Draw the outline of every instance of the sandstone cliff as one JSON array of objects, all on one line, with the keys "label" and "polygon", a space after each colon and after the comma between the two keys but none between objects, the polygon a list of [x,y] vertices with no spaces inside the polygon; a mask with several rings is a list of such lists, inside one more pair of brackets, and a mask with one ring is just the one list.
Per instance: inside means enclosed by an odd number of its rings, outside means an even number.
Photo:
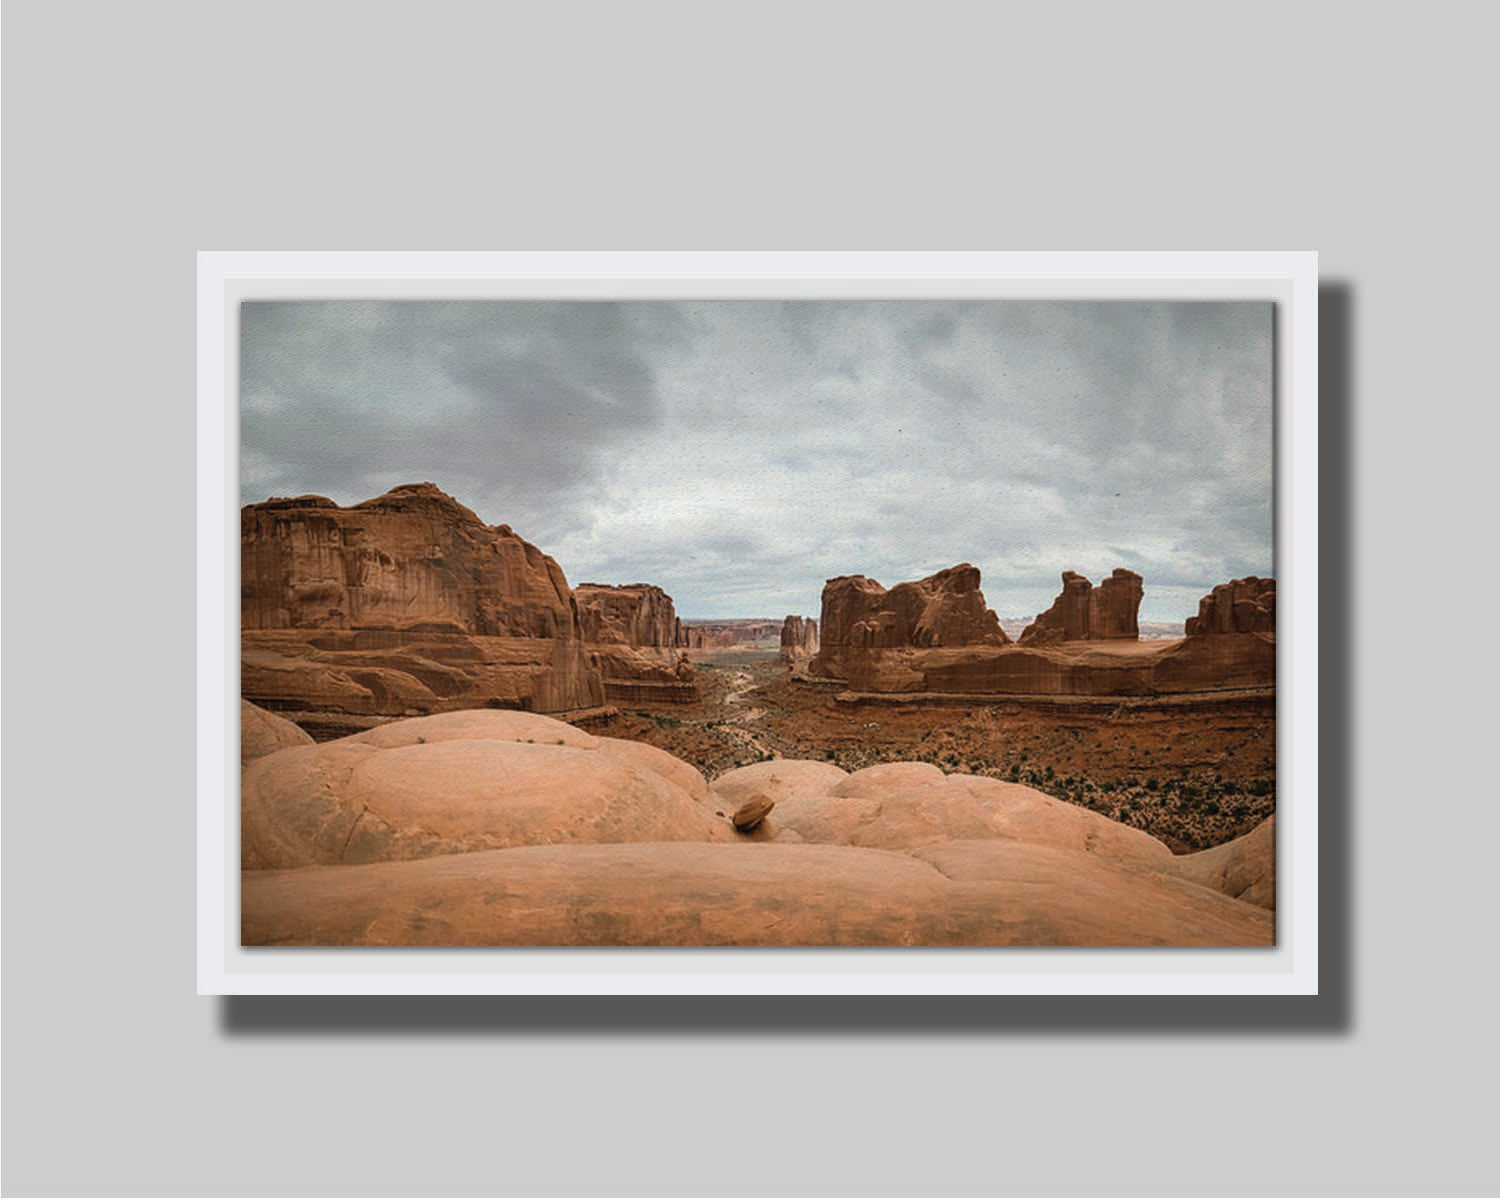
[{"label": "sandstone cliff", "polygon": [[918,581],[901,583],[887,591],[882,585],[861,575],[834,578],[825,583],[819,627],[820,651],[809,668],[813,673],[836,678],[846,677],[875,652],[907,648],[1002,646],[1010,643],[996,616],[985,604],[978,568],[964,562]]},{"label": "sandstone cliff", "polygon": [[[918,582],[887,589],[865,576],[838,577],[824,585],[820,651],[808,667],[808,673],[846,682],[852,693],[917,695],[1148,696],[1271,688],[1275,682],[1275,632],[1140,642],[1137,614],[1143,592],[1141,576],[1121,567],[1097,587],[1073,571],[1063,573],[1063,590],[1053,605],[1025,630],[1019,644],[1010,643],[993,614],[985,608],[977,569],[965,564]],[[1274,612],[1274,586],[1268,581],[1237,581],[1204,600],[1204,612],[1217,618],[1225,610],[1249,627],[1269,622]]]},{"label": "sandstone cliff", "polygon": [[487,526],[469,509],[428,482],[400,486],[379,497],[345,508],[319,496],[270,500],[241,510],[242,697],[282,712],[384,717],[484,706],[558,712],[602,704],[602,675],[585,651],[577,607],[560,565],[504,525]]},{"label": "sandstone cliff", "polygon": [[788,615],[784,620],[781,632],[780,660],[793,668],[805,664],[818,653],[819,648],[817,620],[796,615]]},{"label": "sandstone cliff", "polygon": [[1197,616],[1188,618],[1185,624],[1185,632],[1189,637],[1219,634],[1275,634],[1276,588],[1274,579],[1250,576],[1216,586],[1209,595],[1202,598]]},{"label": "sandstone cliff", "polygon": [[782,626],[778,622],[756,619],[730,619],[732,620],[680,622],[678,645],[691,650],[712,650],[756,647],[760,643],[779,638]]},{"label": "sandstone cliff", "polygon": [[672,598],[657,586],[648,584],[612,585],[581,583],[573,589],[584,639],[593,643],[614,643],[637,647],[671,648],[677,645],[678,622]]},{"label": "sandstone cliff", "polygon": [[345,509],[318,495],[274,500],[242,508],[242,628],[247,629],[367,629],[440,631],[500,637],[577,639],[580,633],[576,610],[564,573],[557,563],[504,525],[487,526],[469,509],[430,483],[401,485],[383,495]]},{"label": "sandstone cliff", "polygon": [[1137,640],[1139,636],[1138,613],[1143,594],[1143,576],[1124,568],[1117,568],[1097,588],[1085,577],[1070,570],[1062,572],[1063,589],[1051,606],[1023,631],[1020,640],[1021,645],[1042,645],[1068,641],[1109,640]]},{"label": "sandstone cliff", "polygon": [[657,586],[648,584],[612,585],[585,583],[574,588],[581,626],[591,660],[602,673],[606,701],[629,703],[691,703],[700,698],[691,667],[678,645],[681,623],[676,615],[672,598]]}]

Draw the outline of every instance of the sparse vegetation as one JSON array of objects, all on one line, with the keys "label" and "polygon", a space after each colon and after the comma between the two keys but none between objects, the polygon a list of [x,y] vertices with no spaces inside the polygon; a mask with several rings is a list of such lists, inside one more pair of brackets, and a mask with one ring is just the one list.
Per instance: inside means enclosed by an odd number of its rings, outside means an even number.
[{"label": "sparse vegetation", "polygon": [[[1101,707],[1096,715],[1057,714],[1045,707],[1004,704],[968,709],[851,708],[835,703],[831,690],[795,682],[770,654],[694,664],[703,698],[696,706],[644,707],[618,717],[597,732],[649,742],[696,764],[710,779],[736,767],[780,757],[823,760],[851,772],[883,762],[906,760],[931,762],[947,773],[967,773],[1019,783],[1154,834],[1180,853],[1216,844],[1248,831],[1275,810],[1274,708],[1232,705],[1166,712],[1128,705]],[[731,690],[743,690],[746,672],[754,685],[739,704],[724,703]]]}]

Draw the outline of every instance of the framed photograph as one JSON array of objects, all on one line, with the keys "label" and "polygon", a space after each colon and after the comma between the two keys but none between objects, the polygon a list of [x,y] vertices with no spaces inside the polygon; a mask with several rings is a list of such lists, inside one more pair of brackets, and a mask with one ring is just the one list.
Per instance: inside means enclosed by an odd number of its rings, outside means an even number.
[{"label": "framed photograph", "polygon": [[198,983],[202,994],[1314,994],[1318,991],[1317,766],[1317,259],[1313,252],[803,253],[224,253],[199,254]]}]

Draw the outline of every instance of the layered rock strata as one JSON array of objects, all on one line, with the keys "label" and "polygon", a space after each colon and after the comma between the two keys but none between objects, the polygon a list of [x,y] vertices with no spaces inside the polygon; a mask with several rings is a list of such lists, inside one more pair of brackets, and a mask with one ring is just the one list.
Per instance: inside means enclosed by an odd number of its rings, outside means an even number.
[{"label": "layered rock strata", "polygon": [[580,637],[577,613],[564,573],[556,561],[503,525],[487,526],[469,509],[430,483],[400,485],[383,495],[345,509],[320,496],[277,499],[245,507],[241,514],[241,617],[243,630],[299,629],[443,632],[492,637],[574,640]]},{"label": "layered rock strata", "polygon": [[709,786],[693,768],[652,747],[600,738],[540,715],[470,712],[405,721],[326,745],[291,747],[255,759],[243,770],[241,936],[245,945],[1273,945],[1274,835],[1269,825],[1227,847],[1179,858],[1147,834],[1015,783],[944,773],[929,763],[890,763],[849,774],[825,762],[770,761],[733,771]]},{"label": "layered rock strata", "polygon": [[369,720],[470,708],[566,712],[601,706],[614,694],[666,702],[697,698],[691,671],[673,645],[678,627],[669,596],[648,584],[612,590],[591,584],[583,611],[559,564],[505,525],[488,526],[466,507],[428,482],[399,486],[382,496],[345,508],[319,495],[270,500],[241,510],[242,698],[268,709],[315,719],[320,730]]},{"label": "layered rock strata", "polygon": [[[1122,567],[1096,587],[1076,572],[1064,572],[1062,595],[1023,634],[1019,644],[1011,644],[984,603],[977,570],[966,564],[913,584],[901,584],[889,591],[864,576],[838,577],[824,585],[821,649],[808,673],[846,682],[852,693],[921,695],[1142,696],[1266,689],[1275,685],[1275,632],[1261,631],[1245,636],[1139,641],[1137,612],[1143,592],[1141,576]],[[1247,624],[1264,619],[1242,604],[1243,596],[1217,589],[1204,607],[1217,615],[1228,594],[1231,614],[1237,606]]]},{"label": "layered rock strata", "polygon": [[659,587],[651,584],[608,585],[593,583],[580,583],[573,588],[583,637],[591,643],[621,644],[639,648],[672,648],[676,646],[679,626],[672,598]]},{"label": "layered rock strata", "polygon": [[1022,632],[1021,645],[1042,645],[1068,641],[1113,640],[1139,640],[1138,610],[1144,593],[1142,575],[1124,568],[1117,568],[1096,587],[1086,577],[1070,570],[1062,572],[1063,589],[1050,607]]},{"label": "layered rock strata", "polygon": [[658,586],[649,584],[611,585],[584,582],[573,589],[583,634],[592,660],[601,670],[606,701],[630,703],[691,703],[700,697],[691,666],[679,647],[682,625],[675,612],[673,599]]},{"label": "layered rock strata", "polygon": [[781,625],[773,621],[754,619],[717,621],[693,621],[680,623],[678,646],[692,650],[730,649],[757,646],[761,643],[778,639],[780,635]]}]

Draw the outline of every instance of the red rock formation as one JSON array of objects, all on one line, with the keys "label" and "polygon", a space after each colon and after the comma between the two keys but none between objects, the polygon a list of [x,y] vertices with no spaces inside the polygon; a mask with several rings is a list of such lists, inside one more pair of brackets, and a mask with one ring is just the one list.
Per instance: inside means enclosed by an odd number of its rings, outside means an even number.
[{"label": "red rock formation", "polygon": [[1189,637],[1222,634],[1275,633],[1276,587],[1274,579],[1250,576],[1216,586],[1209,595],[1202,598],[1197,616],[1187,619],[1184,630]]},{"label": "red rock formation", "polygon": [[584,640],[594,643],[614,643],[637,647],[671,648],[677,645],[678,622],[672,599],[660,587],[648,584],[612,585],[581,583],[573,588]]},{"label": "red rock formation", "polygon": [[922,580],[898,584],[887,592],[877,581],[858,575],[829,579],[823,589],[819,652],[809,668],[813,673],[836,678],[845,677],[873,652],[909,648],[1004,646],[1010,643],[994,612],[987,607],[980,586],[980,571],[966,562],[944,570]]},{"label": "red rock formation", "polygon": [[576,605],[560,565],[504,525],[491,526],[430,483],[402,485],[374,499],[344,509],[320,496],[272,500],[242,509],[242,695],[252,701],[280,711],[393,716],[484,706],[558,712],[603,703],[601,674],[585,653]]},{"label": "red rock formation", "polygon": [[1143,596],[1143,579],[1141,575],[1125,568],[1114,568],[1110,577],[1102,581],[1090,596],[1090,635],[1093,640],[1139,640],[1138,612]]},{"label": "red rock formation", "polygon": [[642,583],[618,586],[587,583],[574,588],[581,626],[592,660],[603,676],[606,701],[629,703],[691,703],[700,698],[691,667],[677,647],[681,623],[676,616],[672,599],[658,586]]},{"label": "red rock formation", "polygon": [[819,648],[817,620],[796,615],[788,615],[784,620],[781,632],[781,649],[779,655],[781,661],[794,668],[807,662],[818,653]]},{"label": "red rock formation", "polygon": [[780,638],[781,623],[758,619],[730,619],[718,621],[697,621],[682,623],[677,644],[682,647],[697,650],[728,649],[738,647],[751,648],[762,642]]},{"label": "red rock formation", "polygon": [[1045,645],[1068,641],[1107,640],[1138,640],[1138,610],[1143,595],[1142,576],[1124,568],[1117,568],[1097,588],[1085,577],[1070,570],[1062,572],[1063,589],[1051,606],[1023,631],[1020,640],[1021,645]]},{"label": "red rock formation", "polygon": [[733,833],[712,807],[700,774],[665,752],[592,736],[564,723],[528,713],[451,713],[393,725],[326,744],[285,750],[252,761],[241,775],[241,856],[245,869],[291,868],[313,864],[375,862],[540,843],[730,841]]},{"label": "red rock formation", "polygon": [[1147,642],[1092,642],[1014,646],[997,649],[909,652],[901,661],[881,663],[849,679],[855,691],[919,692],[1067,696],[1153,696],[1273,687],[1275,682],[1275,637],[1255,635],[1224,638],[1194,638]]},{"label": "red rock formation", "polygon": [[473,512],[430,483],[400,485],[384,495],[344,509],[318,496],[271,500],[242,509],[242,628],[247,629],[386,629],[460,632],[485,636],[572,639],[580,635],[567,579],[558,563],[504,525],[486,526]]}]

